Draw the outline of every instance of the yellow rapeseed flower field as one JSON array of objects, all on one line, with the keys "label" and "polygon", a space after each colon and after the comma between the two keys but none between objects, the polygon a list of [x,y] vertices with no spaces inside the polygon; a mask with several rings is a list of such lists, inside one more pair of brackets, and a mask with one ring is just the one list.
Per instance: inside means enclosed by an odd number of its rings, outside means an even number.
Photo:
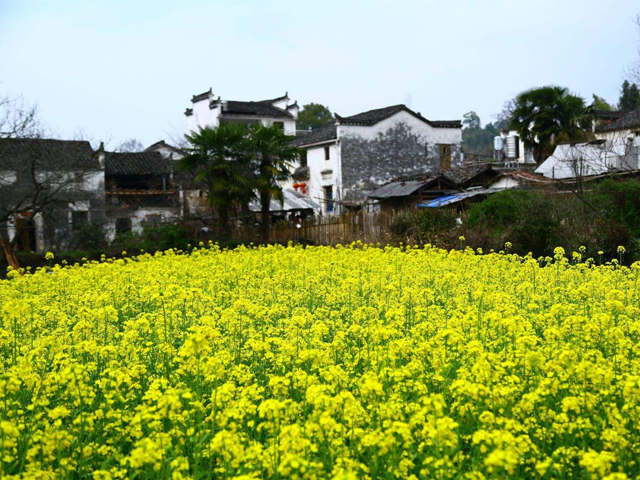
[{"label": "yellow rapeseed flower field", "polygon": [[637,478],[640,473],[640,268],[581,261],[581,253],[544,262],[508,254],[478,255],[470,249],[449,252],[433,248],[374,248],[359,244],[348,247],[258,247],[224,251],[209,245],[184,255],[174,252],[46,269],[0,281],[0,455],[2,478],[260,479],[265,478],[407,479],[456,478]]}]

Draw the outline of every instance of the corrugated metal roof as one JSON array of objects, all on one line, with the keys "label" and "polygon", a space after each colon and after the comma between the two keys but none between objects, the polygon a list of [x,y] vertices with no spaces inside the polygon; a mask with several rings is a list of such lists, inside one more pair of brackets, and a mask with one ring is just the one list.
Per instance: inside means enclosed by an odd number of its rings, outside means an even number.
[{"label": "corrugated metal roof", "polygon": [[387,198],[408,196],[414,193],[426,184],[426,181],[403,181],[401,182],[391,182],[377,189],[368,196],[371,198],[380,199]]},{"label": "corrugated metal roof", "polygon": [[[273,212],[287,211],[304,210],[309,210],[320,211],[320,205],[300,193],[290,189],[285,189],[283,192],[284,201],[281,205],[280,201],[271,200],[270,205],[270,211]],[[254,212],[260,212],[261,208],[259,201],[254,201],[249,204],[249,209]]]}]

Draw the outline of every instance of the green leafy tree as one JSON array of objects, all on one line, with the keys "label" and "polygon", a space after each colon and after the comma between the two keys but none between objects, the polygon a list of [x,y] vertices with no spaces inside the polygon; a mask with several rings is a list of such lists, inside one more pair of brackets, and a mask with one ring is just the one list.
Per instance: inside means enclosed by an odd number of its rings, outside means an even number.
[{"label": "green leafy tree", "polygon": [[630,111],[635,109],[640,108],[640,91],[635,83],[630,83],[629,81],[625,80],[622,85],[618,108],[622,111]]},{"label": "green leafy tree", "polygon": [[238,206],[242,208],[246,207],[253,196],[253,179],[251,174],[252,162],[252,153],[248,139],[246,125],[231,123],[222,123],[216,127],[210,127],[200,128],[198,132],[185,136],[188,142],[187,155],[178,161],[178,165],[181,169],[195,173],[195,180],[204,184],[207,190],[207,201],[213,212],[219,219],[223,232],[229,234],[229,225],[230,213]]},{"label": "green leafy tree", "polygon": [[536,162],[540,163],[553,153],[556,144],[565,141],[584,141],[590,138],[589,130],[591,123],[590,109],[586,107],[584,99],[569,92],[567,88],[556,86],[547,86],[528,90],[521,93],[515,98],[515,109],[513,110],[510,127],[516,130],[527,147],[531,148]]},{"label": "green leafy tree", "polygon": [[465,129],[481,129],[481,122],[480,118],[475,111],[471,111],[465,114],[464,114],[462,123]]},{"label": "green leafy tree", "polygon": [[604,98],[600,97],[597,95],[593,94],[593,101],[591,105],[593,109],[600,111],[612,111],[614,110],[613,106],[608,103]]},{"label": "green leafy tree", "polygon": [[249,133],[249,140],[253,154],[254,168],[256,173],[255,178],[255,185],[261,205],[262,233],[262,239],[267,243],[270,239],[270,203],[272,199],[282,202],[283,198],[282,188],[278,182],[289,178],[292,163],[298,159],[300,152],[299,148],[289,145],[293,137],[285,134],[282,128],[277,125],[269,125],[255,124],[250,126]]},{"label": "green leafy tree", "polygon": [[305,130],[314,129],[328,124],[334,121],[335,119],[329,108],[323,105],[315,103],[310,103],[305,105],[304,105],[298,115],[296,123],[299,130]]},{"label": "green leafy tree", "polygon": [[482,129],[480,117],[472,110],[463,116],[462,144],[465,154],[472,156],[478,155],[485,158],[491,155],[493,148],[493,138],[499,134],[499,130],[490,122]]}]

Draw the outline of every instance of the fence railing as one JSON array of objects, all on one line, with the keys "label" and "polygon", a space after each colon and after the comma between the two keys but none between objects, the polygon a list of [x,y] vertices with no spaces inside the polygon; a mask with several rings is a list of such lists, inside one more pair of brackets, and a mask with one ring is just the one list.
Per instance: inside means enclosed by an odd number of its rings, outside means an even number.
[{"label": "fence railing", "polygon": [[[270,231],[270,243],[286,243],[290,241],[318,245],[327,245],[348,244],[359,240],[364,243],[387,243],[390,239],[390,227],[393,219],[396,214],[392,212],[359,212],[345,214],[338,216],[319,216],[302,220],[298,225],[292,221],[284,221],[272,225]],[[260,243],[262,234],[260,225],[249,225],[232,222],[229,234],[232,240],[247,243]],[[218,225],[208,226],[208,233],[199,237],[221,238],[223,234]]]}]

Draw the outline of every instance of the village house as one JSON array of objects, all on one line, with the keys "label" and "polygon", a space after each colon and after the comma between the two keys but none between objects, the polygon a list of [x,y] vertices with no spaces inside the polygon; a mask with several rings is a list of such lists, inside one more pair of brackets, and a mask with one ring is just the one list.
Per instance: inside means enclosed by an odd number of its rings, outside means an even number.
[{"label": "village house", "polygon": [[143,152],[158,152],[165,159],[166,159],[171,170],[171,178],[179,197],[180,213],[180,218],[203,218],[211,216],[211,208],[207,205],[206,200],[205,186],[200,182],[196,181],[194,177],[194,173],[182,171],[178,166],[178,161],[185,155],[184,151],[163,141],[159,141],[146,148]]},{"label": "village house", "polygon": [[129,152],[123,153],[105,152],[102,145],[94,155],[104,167],[104,194],[106,198],[105,233],[107,241],[111,241],[117,236],[128,232],[141,233],[145,227],[153,227],[164,223],[178,220],[181,216],[180,195],[172,179],[173,167],[171,158],[164,158],[159,151]]},{"label": "village house", "polygon": [[634,110],[627,112],[613,111],[615,112],[598,112],[598,120],[595,129],[595,138],[613,141],[635,139],[640,136],[640,108]]},{"label": "village house", "polygon": [[7,243],[14,243],[17,250],[38,252],[72,248],[73,232],[87,224],[102,224],[105,218],[104,167],[96,157],[88,141],[68,141],[48,139],[6,138],[0,140],[0,237]]},{"label": "village house", "polygon": [[297,102],[291,103],[287,93],[283,96],[271,99],[258,101],[245,101],[225,100],[214,96],[211,88],[206,92],[193,96],[191,100],[192,107],[185,110],[188,122],[188,130],[194,132],[204,126],[215,127],[221,123],[228,122],[251,124],[258,123],[280,125],[287,135],[296,135],[296,120],[299,110]]},{"label": "village house", "polygon": [[629,136],[628,138],[600,139],[588,142],[578,143],[563,143],[556,146],[552,155],[536,168],[535,172],[551,179],[567,179],[592,176],[615,172],[637,170],[639,166],[640,136]]},{"label": "village house", "polygon": [[292,142],[304,151],[294,173],[293,186],[301,185],[312,200],[321,205],[321,215],[341,214],[347,211],[359,209],[374,190],[396,177],[442,172],[458,168],[462,161],[462,126],[460,121],[431,121],[402,104],[344,117],[337,115],[335,123],[318,128],[305,135],[299,136]]}]

